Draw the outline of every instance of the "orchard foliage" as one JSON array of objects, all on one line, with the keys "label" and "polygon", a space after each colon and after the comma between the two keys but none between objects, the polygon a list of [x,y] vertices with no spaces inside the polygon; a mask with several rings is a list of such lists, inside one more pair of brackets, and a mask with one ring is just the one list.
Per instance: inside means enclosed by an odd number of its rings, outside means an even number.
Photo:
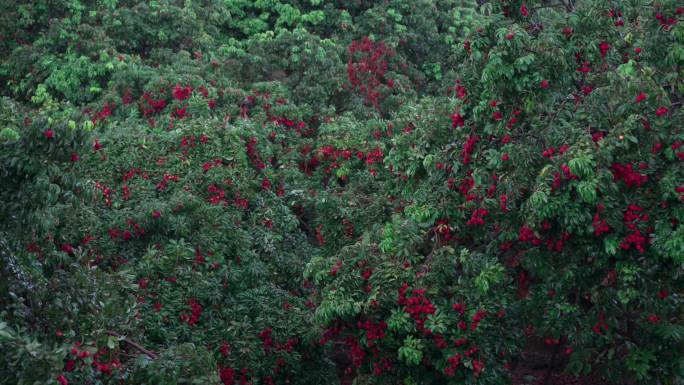
[{"label": "orchard foliage", "polygon": [[615,384],[680,384],[684,379],[684,117],[684,4],[675,0],[328,1],[312,0],[8,1],[0,18],[0,166],[0,384],[324,384],[506,384],[536,342],[547,345],[561,369],[576,375],[591,374]]}]

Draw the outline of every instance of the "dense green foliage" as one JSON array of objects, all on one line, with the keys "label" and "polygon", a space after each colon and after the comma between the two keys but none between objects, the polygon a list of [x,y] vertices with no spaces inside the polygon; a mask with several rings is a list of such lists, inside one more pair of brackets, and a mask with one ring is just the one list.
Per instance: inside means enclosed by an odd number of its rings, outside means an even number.
[{"label": "dense green foliage", "polygon": [[0,384],[335,384],[507,384],[528,341],[544,341],[570,374],[595,374],[614,384],[682,384],[684,377],[684,8],[678,0],[503,0],[499,1],[445,0],[328,1],[320,0],[63,0],[5,1],[0,21],[0,337]]}]

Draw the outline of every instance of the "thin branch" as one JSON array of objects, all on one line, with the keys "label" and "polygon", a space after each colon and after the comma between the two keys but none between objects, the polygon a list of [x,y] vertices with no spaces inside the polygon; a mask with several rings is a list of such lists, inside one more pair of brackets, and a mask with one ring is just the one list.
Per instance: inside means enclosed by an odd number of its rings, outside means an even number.
[{"label": "thin branch", "polygon": [[574,1],[572,0],[562,0],[562,2],[565,6],[567,12],[572,12],[575,10]]},{"label": "thin branch", "polygon": [[557,344],[554,349],[549,366],[549,368],[546,373],[542,383],[543,385],[547,385],[552,373],[556,359],[557,356],[560,348],[560,344]]},{"label": "thin branch", "polygon": [[552,4],[542,5],[535,7],[530,8],[530,11],[532,11],[547,8],[551,8],[562,7],[567,9],[567,5],[563,2],[559,3],[561,4]]},{"label": "thin branch", "polygon": [[139,344],[131,340],[124,336],[113,331],[107,331],[107,334],[113,336],[117,337],[124,341],[146,355],[153,359],[154,359],[158,358],[158,354],[149,350],[145,348]]}]

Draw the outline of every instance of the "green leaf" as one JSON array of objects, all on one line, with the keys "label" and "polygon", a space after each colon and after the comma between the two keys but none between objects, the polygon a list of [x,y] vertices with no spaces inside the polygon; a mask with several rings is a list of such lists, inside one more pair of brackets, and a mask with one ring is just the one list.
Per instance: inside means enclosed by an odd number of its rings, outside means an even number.
[{"label": "green leaf", "polygon": [[619,243],[620,243],[619,239],[615,236],[614,235],[610,235],[604,239],[604,249],[607,254],[612,256],[616,255]]},{"label": "green leaf", "polygon": [[117,345],[118,347],[118,342],[117,338],[113,336],[109,336],[107,340],[107,347],[110,349],[114,349]]},{"label": "green leaf", "polygon": [[592,204],[596,202],[597,198],[597,191],[596,193],[597,183],[595,179],[591,181],[582,181],[577,184],[577,191],[579,192],[580,196],[585,203]]},{"label": "green leaf", "polygon": [[407,363],[408,365],[415,366],[419,365],[422,360],[423,355],[422,348],[422,341],[410,335],[405,338],[402,348],[401,346],[398,351],[398,356],[399,360]]}]

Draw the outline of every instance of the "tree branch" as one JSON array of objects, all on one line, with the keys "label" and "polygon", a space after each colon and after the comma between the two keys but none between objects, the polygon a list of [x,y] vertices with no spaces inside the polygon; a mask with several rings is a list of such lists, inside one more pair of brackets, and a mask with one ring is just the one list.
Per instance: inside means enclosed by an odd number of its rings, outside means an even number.
[{"label": "tree branch", "polygon": [[113,336],[117,337],[124,341],[146,355],[153,359],[154,359],[158,358],[158,354],[149,350],[145,348],[139,344],[131,340],[124,336],[113,331],[107,331],[107,334]]}]

